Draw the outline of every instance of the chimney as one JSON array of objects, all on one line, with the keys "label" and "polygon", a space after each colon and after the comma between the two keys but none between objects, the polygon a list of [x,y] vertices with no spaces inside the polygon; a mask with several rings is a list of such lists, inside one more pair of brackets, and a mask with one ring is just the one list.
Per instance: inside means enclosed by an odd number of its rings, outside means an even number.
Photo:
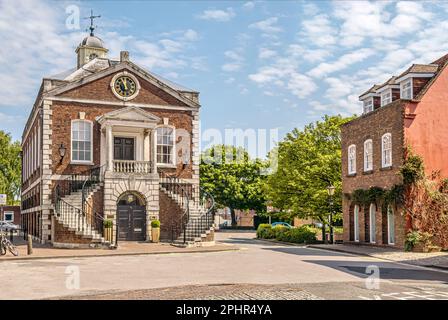
[{"label": "chimney", "polygon": [[129,52],[127,51],[120,51],[120,62],[130,61],[129,60]]}]

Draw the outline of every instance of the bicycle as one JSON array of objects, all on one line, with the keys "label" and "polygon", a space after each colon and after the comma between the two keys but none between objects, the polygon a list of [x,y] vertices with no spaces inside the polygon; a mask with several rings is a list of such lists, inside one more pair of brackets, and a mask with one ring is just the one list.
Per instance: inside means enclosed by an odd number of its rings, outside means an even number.
[{"label": "bicycle", "polygon": [[6,255],[8,249],[10,253],[15,256],[18,256],[19,253],[17,247],[13,245],[11,241],[9,241],[3,232],[3,230],[0,230],[0,255]]}]

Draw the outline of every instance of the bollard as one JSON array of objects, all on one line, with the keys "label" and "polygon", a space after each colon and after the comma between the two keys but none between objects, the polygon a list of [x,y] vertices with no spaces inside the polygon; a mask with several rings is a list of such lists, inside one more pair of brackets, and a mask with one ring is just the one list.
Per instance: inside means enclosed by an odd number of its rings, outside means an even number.
[{"label": "bollard", "polygon": [[28,235],[27,250],[27,254],[30,255],[33,253],[32,240],[32,239],[31,235]]},{"label": "bollard", "polygon": [[13,243],[13,232],[14,232],[11,228],[10,230],[10,242]]}]

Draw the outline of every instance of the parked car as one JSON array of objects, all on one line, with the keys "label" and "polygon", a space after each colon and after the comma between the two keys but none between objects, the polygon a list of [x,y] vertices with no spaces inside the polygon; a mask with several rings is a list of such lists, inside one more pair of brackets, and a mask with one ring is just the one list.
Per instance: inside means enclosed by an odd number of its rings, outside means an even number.
[{"label": "parked car", "polygon": [[9,221],[0,221],[0,230],[6,231],[13,230],[15,231],[20,229],[20,226],[16,225]]},{"label": "parked car", "polygon": [[290,223],[283,222],[274,222],[273,224],[272,222],[272,227],[281,226],[288,228],[292,228],[294,227],[289,224]]}]

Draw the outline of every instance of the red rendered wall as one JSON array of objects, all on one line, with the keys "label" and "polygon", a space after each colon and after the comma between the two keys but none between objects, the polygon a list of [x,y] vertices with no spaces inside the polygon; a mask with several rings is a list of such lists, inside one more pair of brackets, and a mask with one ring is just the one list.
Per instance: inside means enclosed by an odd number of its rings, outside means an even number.
[{"label": "red rendered wall", "polygon": [[[405,136],[407,143],[411,145],[413,152],[423,157],[427,174],[435,170],[440,170],[443,177],[448,177],[448,66],[437,77],[419,103],[409,103],[406,107],[406,112],[407,116],[404,123],[405,127]],[[416,117],[411,119],[413,113]]]}]

